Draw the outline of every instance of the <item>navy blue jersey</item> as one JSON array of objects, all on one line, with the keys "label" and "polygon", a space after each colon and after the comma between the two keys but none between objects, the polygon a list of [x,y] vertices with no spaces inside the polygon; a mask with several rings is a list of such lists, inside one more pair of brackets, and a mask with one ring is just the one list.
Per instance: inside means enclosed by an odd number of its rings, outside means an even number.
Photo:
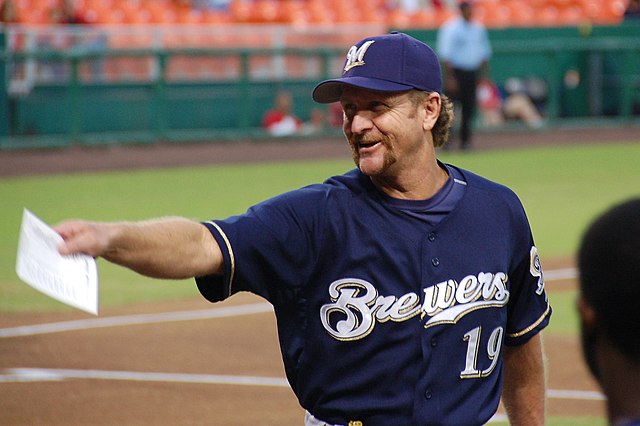
[{"label": "navy blue jersey", "polygon": [[480,424],[488,421],[497,409],[502,389],[503,346],[523,344],[547,325],[551,312],[545,292],[541,268],[526,215],[518,197],[509,189],[471,173],[450,167],[465,183],[464,194],[450,212],[433,223],[400,207],[376,190],[369,178],[356,171],[270,199],[251,208],[243,215],[205,223],[223,250],[225,276],[197,278],[197,284],[204,297],[216,302],[242,290],[258,294],[273,304],[277,320],[280,343],[287,377],[302,406],[321,420],[338,425],[360,420],[366,425]]}]

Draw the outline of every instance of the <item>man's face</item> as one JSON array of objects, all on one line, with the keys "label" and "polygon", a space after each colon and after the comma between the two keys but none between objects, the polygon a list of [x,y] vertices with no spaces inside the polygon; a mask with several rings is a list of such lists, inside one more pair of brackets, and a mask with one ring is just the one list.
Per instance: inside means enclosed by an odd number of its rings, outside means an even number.
[{"label": "man's face", "polygon": [[285,93],[282,93],[277,96],[276,103],[276,105],[278,109],[284,112],[289,112],[291,109],[292,103],[292,99],[290,95]]},{"label": "man's face", "polygon": [[351,149],[354,161],[363,173],[369,176],[393,176],[411,165],[420,151],[424,149],[426,142],[423,125],[424,109],[414,103],[409,92],[380,92],[345,86],[340,102],[344,112],[343,130]]},{"label": "man's face", "polygon": [[469,4],[464,4],[460,9],[462,17],[467,21],[470,21],[473,13],[472,6]]}]

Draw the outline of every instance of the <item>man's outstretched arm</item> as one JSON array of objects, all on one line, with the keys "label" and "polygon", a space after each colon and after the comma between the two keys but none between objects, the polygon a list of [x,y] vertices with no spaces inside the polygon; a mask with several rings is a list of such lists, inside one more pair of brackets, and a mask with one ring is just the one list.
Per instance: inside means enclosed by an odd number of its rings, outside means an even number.
[{"label": "man's outstretched arm", "polygon": [[80,253],[103,258],[113,263],[126,267],[143,275],[156,278],[181,279],[222,273],[223,259],[219,246],[207,228],[200,223],[183,218],[172,217],[139,222],[114,222],[110,223],[79,221],[67,221],[54,226],[54,230],[62,236],[64,242],[58,250],[64,255]]}]

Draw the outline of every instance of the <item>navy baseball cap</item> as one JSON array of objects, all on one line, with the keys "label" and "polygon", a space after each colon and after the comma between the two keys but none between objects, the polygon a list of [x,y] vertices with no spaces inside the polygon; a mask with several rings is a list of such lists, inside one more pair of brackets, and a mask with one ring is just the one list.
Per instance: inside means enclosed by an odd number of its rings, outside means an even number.
[{"label": "navy baseball cap", "polygon": [[442,78],[440,65],[437,55],[428,45],[404,33],[394,32],[385,35],[366,38],[350,48],[347,54],[341,77],[320,82],[314,89],[312,96],[315,101],[321,103],[330,103],[338,101],[342,93],[343,84],[376,91],[389,92],[407,91],[413,89],[442,93]]}]

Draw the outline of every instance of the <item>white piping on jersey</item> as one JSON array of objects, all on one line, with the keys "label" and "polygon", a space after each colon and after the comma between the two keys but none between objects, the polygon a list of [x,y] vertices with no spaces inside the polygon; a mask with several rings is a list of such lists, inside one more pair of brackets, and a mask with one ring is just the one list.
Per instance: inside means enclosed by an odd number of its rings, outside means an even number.
[{"label": "white piping on jersey", "polygon": [[519,332],[513,333],[509,333],[508,336],[512,338],[516,338],[528,333],[529,332],[540,324],[547,316],[550,310],[550,306],[548,302],[547,303],[547,307],[544,313],[531,325],[523,330]]},{"label": "white piping on jersey", "polygon": [[215,227],[223,239],[227,248],[229,254],[231,265],[230,264],[231,269],[229,281],[229,285],[228,296],[231,296],[232,292],[232,288],[235,271],[235,258],[232,247],[228,238],[222,229],[216,223],[212,221],[208,221],[208,223]]},{"label": "white piping on jersey", "polygon": [[467,186],[467,182],[456,178],[454,178],[454,182],[459,184]]}]

